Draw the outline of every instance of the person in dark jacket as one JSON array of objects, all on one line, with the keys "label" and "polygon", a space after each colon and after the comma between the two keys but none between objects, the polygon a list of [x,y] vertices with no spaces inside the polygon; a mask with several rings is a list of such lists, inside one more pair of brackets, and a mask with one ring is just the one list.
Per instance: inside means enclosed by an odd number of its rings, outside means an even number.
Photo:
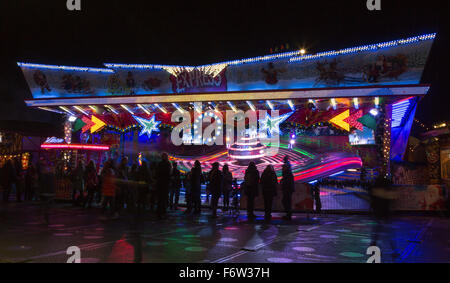
[{"label": "person in dark jacket", "polygon": [[292,172],[291,166],[287,156],[285,156],[284,159],[284,163],[282,167],[282,175],[281,186],[283,194],[282,202],[286,213],[286,214],[287,215],[282,218],[286,220],[291,220],[292,214],[292,195],[294,191],[294,178]]},{"label": "person in dark jacket", "polygon": [[201,212],[201,185],[203,182],[203,176],[200,163],[197,159],[194,164],[194,166],[191,170],[191,199],[192,207],[194,210],[194,214],[200,214]]},{"label": "person in dark jacket", "polygon": [[93,160],[91,160],[88,164],[86,168],[84,179],[84,182],[86,187],[87,195],[85,199],[84,200],[83,207],[87,207],[90,208],[93,200],[95,191],[98,184],[98,180],[96,168]]},{"label": "person in dark jacket", "polygon": [[212,168],[209,174],[210,191],[212,196],[211,201],[212,217],[215,218],[217,217],[217,211],[218,201],[222,192],[222,173],[219,168],[219,163],[215,161],[212,165]]},{"label": "person in dark jacket", "polygon": [[249,220],[252,220],[256,218],[255,214],[254,213],[254,200],[257,196],[258,194],[259,176],[260,178],[259,173],[256,166],[254,162],[253,161],[249,163],[248,167],[245,172],[244,183],[244,191],[247,197],[247,216]]},{"label": "person in dark jacket", "polygon": [[311,186],[311,188],[315,205],[315,209],[317,213],[321,213],[321,208],[322,206],[320,196],[320,188],[318,183],[316,183]]},{"label": "person in dark jacket", "polygon": [[30,201],[34,200],[36,188],[38,187],[38,176],[37,171],[34,165],[30,162],[30,164],[27,170],[26,169],[25,182],[25,200]]},{"label": "person in dark jacket", "polygon": [[172,166],[172,168],[171,183],[169,201],[170,201],[170,209],[172,209],[176,210],[178,206],[180,192],[181,186],[181,174],[177,167],[177,163],[173,161]]},{"label": "person in dark jacket", "polygon": [[191,180],[191,171],[189,171],[186,175],[184,179],[185,196],[185,200],[187,208],[185,212],[183,213],[188,214],[192,211],[193,204],[192,206],[192,199]]},{"label": "person in dark jacket", "polygon": [[161,156],[162,160],[159,163],[157,169],[157,187],[156,185],[157,193],[157,214],[159,218],[165,218],[168,201],[169,187],[170,183],[171,171],[171,165],[168,159],[167,153],[163,153]]},{"label": "person in dark jacket", "polygon": [[229,208],[229,202],[230,194],[232,190],[233,182],[233,176],[232,174],[229,170],[229,168],[227,164],[225,164],[222,169],[223,181],[222,189],[223,191],[223,207],[226,212]]},{"label": "person in dark jacket", "polygon": [[141,165],[139,167],[134,180],[132,181],[136,181],[139,182],[139,185],[134,187],[137,191],[137,209],[139,216],[145,208],[147,198],[149,190],[151,179],[150,173],[147,164],[147,162],[143,161]]},{"label": "person in dark jacket", "polygon": [[128,185],[130,184],[126,181],[128,181],[129,175],[128,157],[124,156],[121,160],[121,161],[116,171],[116,175],[119,180],[121,180],[122,181],[118,183],[118,191],[116,194],[116,209],[119,211],[123,208],[125,203],[127,203],[128,196],[129,190]]},{"label": "person in dark jacket", "polygon": [[268,165],[262,173],[260,182],[264,199],[265,220],[270,222],[271,218],[271,217],[273,198],[276,196],[277,192],[276,193],[278,181],[276,174],[272,165]]}]

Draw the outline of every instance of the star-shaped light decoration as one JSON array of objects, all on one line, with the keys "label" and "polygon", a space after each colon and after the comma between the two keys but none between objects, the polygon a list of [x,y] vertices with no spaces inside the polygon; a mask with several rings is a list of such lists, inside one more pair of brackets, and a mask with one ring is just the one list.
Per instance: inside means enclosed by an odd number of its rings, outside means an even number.
[{"label": "star-shaped light decoration", "polygon": [[142,129],[138,136],[140,136],[144,134],[148,134],[147,135],[150,139],[152,132],[152,131],[159,132],[159,126],[158,126],[161,122],[155,120],[155,116],[154,114],[150,120],[146,119],[136,116],[133,115],[133,117],[142,127]]},{"label": "star-shaped light decoration", "polygon": [[276,134],[280,135],[280,131],[279,127],[281,123],[291,116],[294,112],[293,111],[282,115],[275,118],[272,118],[267,112],[266,116],[258,121],[260,129],[260,133],[261,132],[267,131],[268,135],[271,136],[275,134]]}]

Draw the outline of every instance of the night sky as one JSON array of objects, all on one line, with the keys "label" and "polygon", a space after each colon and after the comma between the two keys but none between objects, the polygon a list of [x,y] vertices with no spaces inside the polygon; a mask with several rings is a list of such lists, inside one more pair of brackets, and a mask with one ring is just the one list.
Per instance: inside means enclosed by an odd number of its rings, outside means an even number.
[{"label": "night sky", "polygon": [[367,11],[365,0],[345,1],[268,1],[264,0],[250,1],[158,1],[114,0],[104,1],[82,0],[82,11],[66,11],[66,0],[52,1],[8,0],[1,3],[1,37],[0,120],[33,120],[48,121],[55,117],[41,111],[26,109],[23,100],[32,97],[20,70],[16,65],[16,61],[79,66],[94,66],[101,67],[103,62],[197,65],[268,54],[270,48],[288,43],[292,49],[302,47],[311,53],[386,41],[427,33],[438,32],[421,82],[433,84],[429,94],[421,101],[416,117],[429,125],[433,122],[450,119],[449,96],[445,85],[449,76],[448,33],[447,17],[444,1],[404,1],[382,0],[382,11]]}]

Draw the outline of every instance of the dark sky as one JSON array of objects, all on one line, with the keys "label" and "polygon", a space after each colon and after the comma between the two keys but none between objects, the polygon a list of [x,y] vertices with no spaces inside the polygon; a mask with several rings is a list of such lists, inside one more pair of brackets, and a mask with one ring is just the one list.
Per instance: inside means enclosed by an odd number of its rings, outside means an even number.
[{"label": "dark sky", "polygon": [[1,9],[1,64],[0,92],[1,96],[0,119],[5,119],[5,109],[18,109],[13,113],[6,111],[9,118],[49,120],[52,116],[36,114],[24,109],[23,99],[31,96],[19,68],[15,65],[16,61],[83,66],[100,66],[104,62],[141,63],[195,65],[268,54],[271,47],[287,43],[291,46],[304,47],[310,53],[385,41],[432,32],[438,32],[424,75],[422,82],[433,84],[430,93],[420,104],[417,117],[427,123],[450,118],[448,91],[443,87],[449,76],[447,69],[449,63],[448,26],[444,21],[447,17],[444,1],[411,1],[381,0],[382,11],[367,11],[366,0],[324,1],[315,0],[305,1],[232,0],[220,1],[160,1],[114,0],[104,1],[82,0],[82,11],[66,11],[66,0],[50,1],[2,0]]}]

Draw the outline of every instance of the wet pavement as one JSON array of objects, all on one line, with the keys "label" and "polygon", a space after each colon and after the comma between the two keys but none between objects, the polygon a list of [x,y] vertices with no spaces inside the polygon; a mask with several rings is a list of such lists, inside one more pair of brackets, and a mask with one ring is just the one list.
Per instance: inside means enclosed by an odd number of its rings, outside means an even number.
[{"label": "wet pavement", "polygon": [[[274,213],[272,223],[266,224],[263,220],[261,211],[256,212],[258,218],[253,222],[248,222],[243,212],[237,219],[220,212],[218,219],[212,219],[207,208],[199,216],[184,216],[182,209],[170,212],[167,219],[159,220],[148,212],[137,220],[131,213],[124,213],[117,219],[104,219],[97,208],[85,209],[65,204],[57,204],[51,209],[49,225],[43,224],[40,208],[37,203],[1,203],[0,208],[0,262],[66,262],[70,256],[66,254],[68,247],[77,245],[81,250],[81,262],[100,262],[221,262],[238,263],[243,262],[256,263],[279,262],[366,262],[369,257],[366,252],[372,241],[372,231],[378,224],[367,215],[295,214],[292,221],[283,220],[280,213]],[[390,223],[385,225],[377,244],[381,251],[381,262],[450,262],[450,219],[439,216],[395,216]]]}]

